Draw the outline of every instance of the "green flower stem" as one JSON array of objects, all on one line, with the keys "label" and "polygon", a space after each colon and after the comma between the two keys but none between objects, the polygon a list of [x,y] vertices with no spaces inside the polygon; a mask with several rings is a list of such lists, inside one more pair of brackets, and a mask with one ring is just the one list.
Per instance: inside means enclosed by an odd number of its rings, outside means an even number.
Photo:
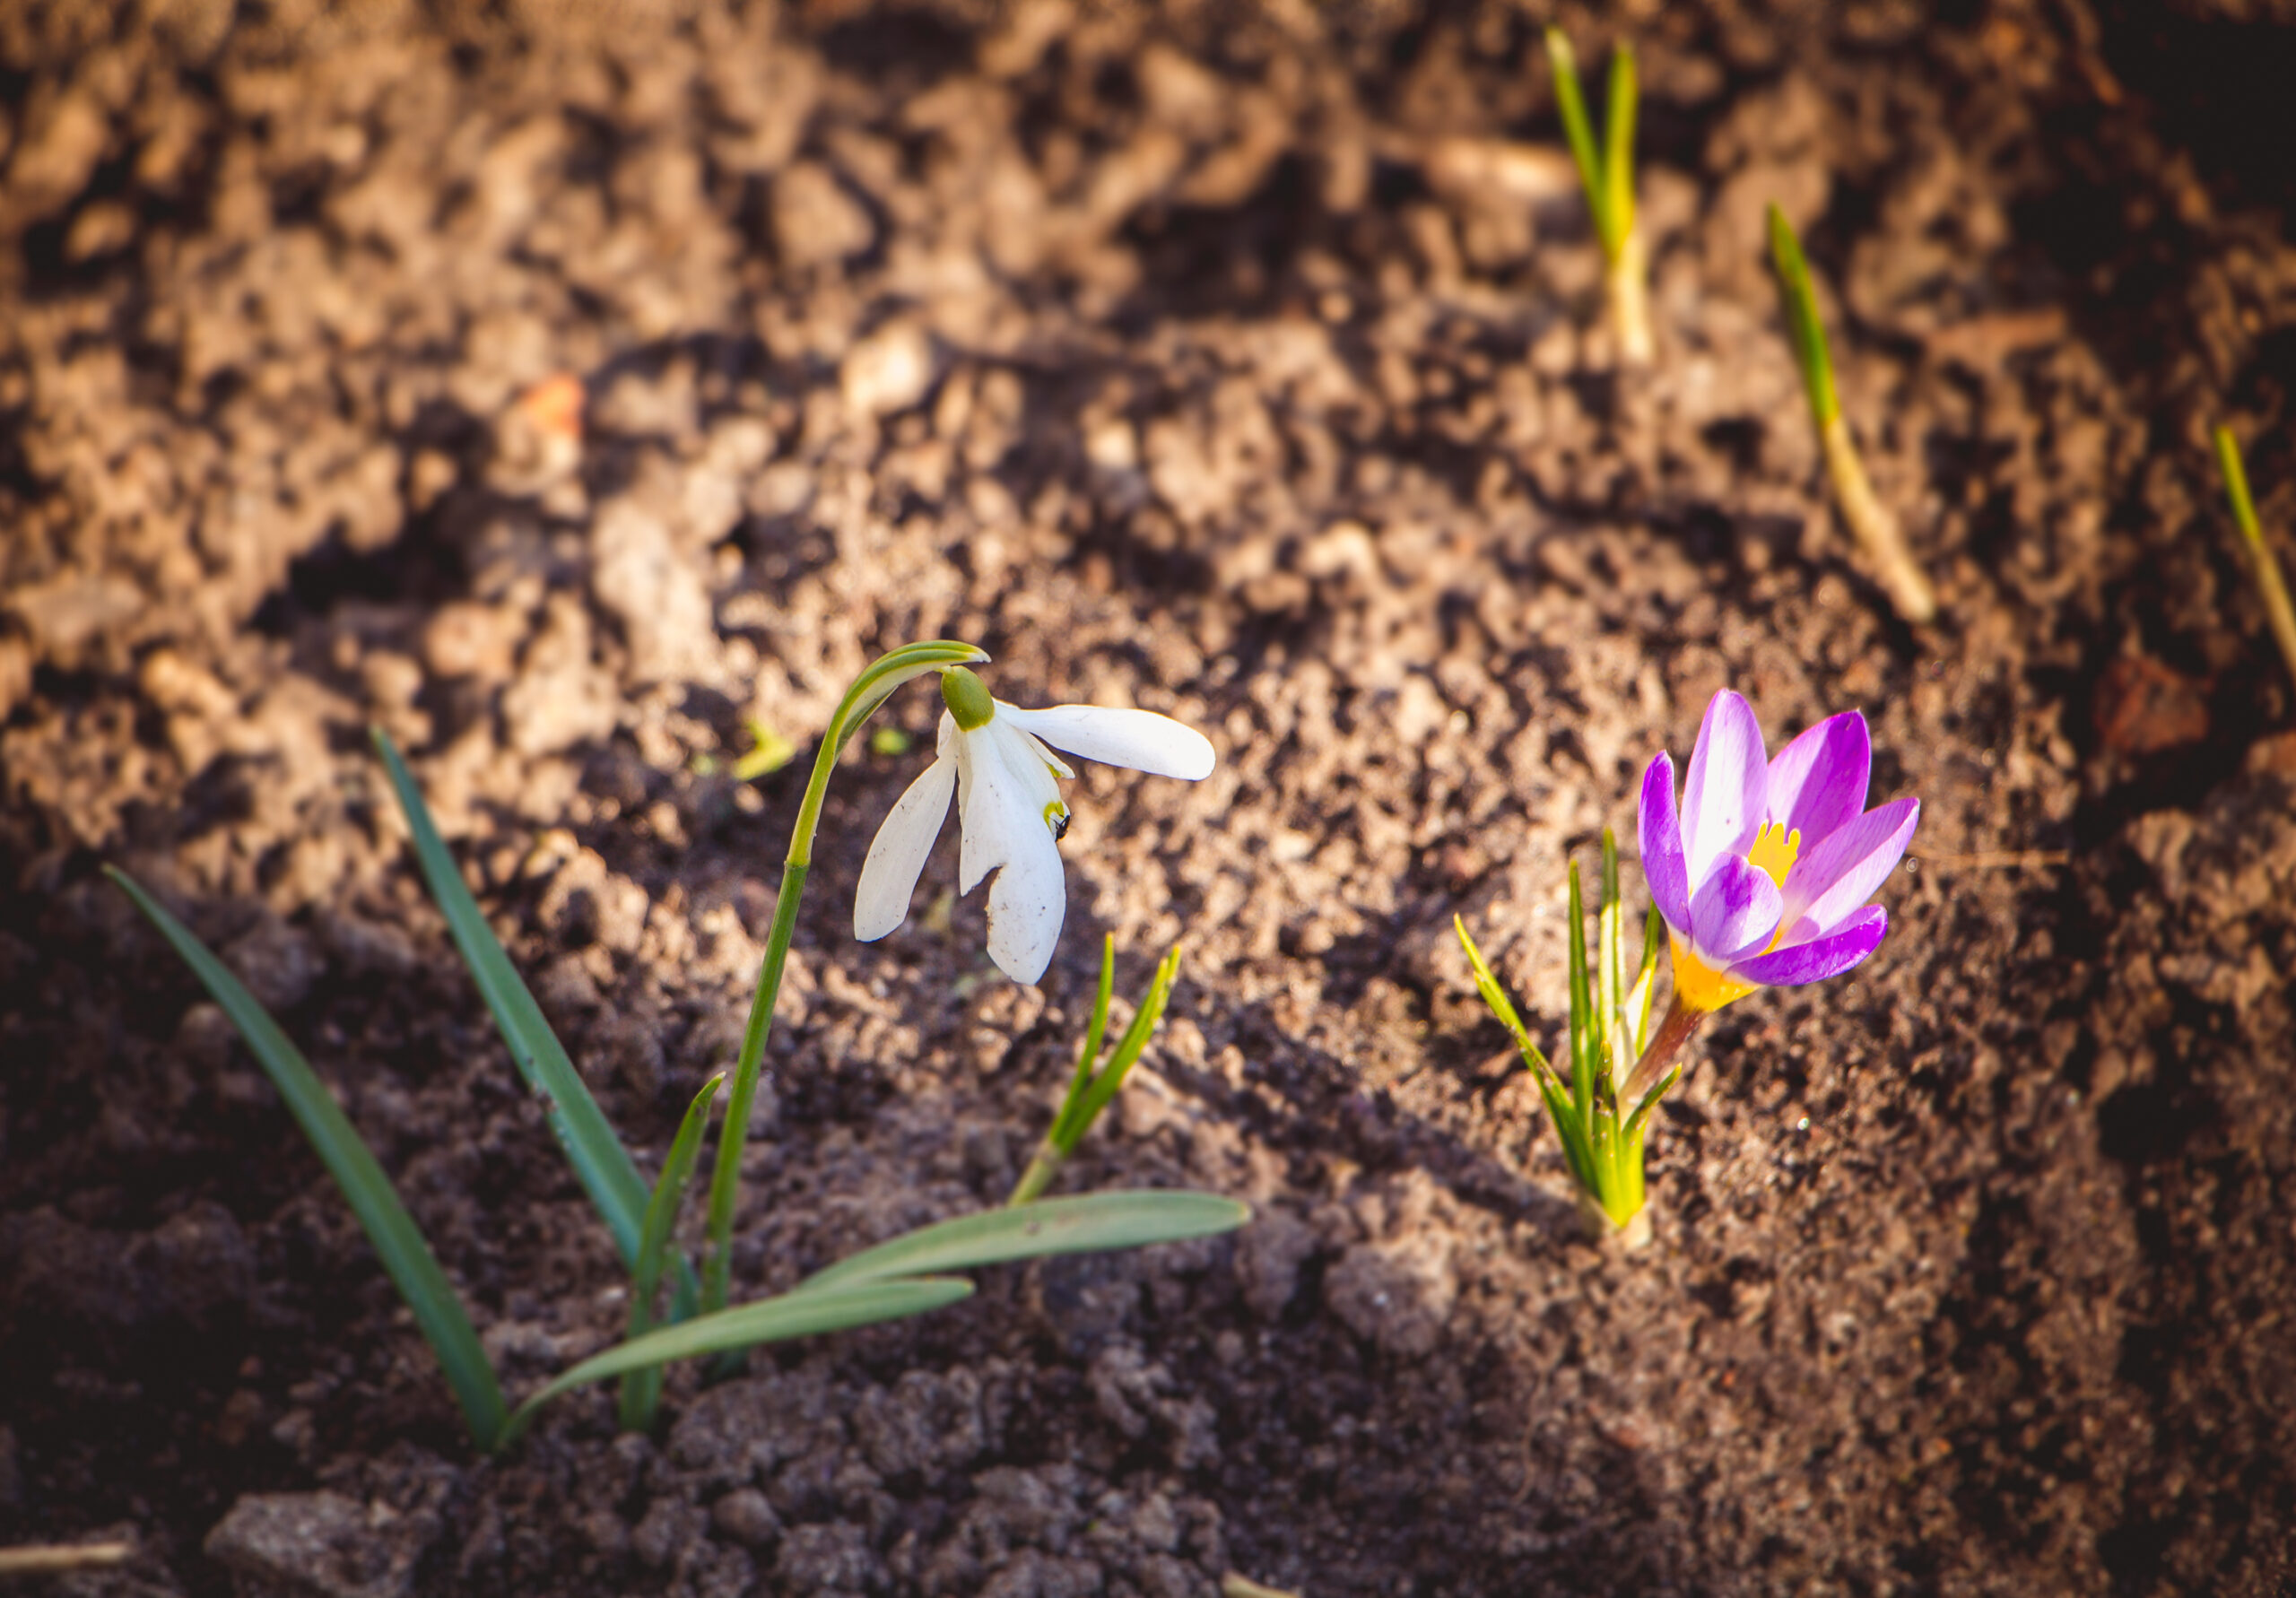
[{"label": "green flower stem", "polygon": [[1935,620],[1938,606],[1934,588],[1908,548],[1900,523],[1874,491],[1840,408],[1826,334],[1818,310],[1812,275],[1795,230],[1774,203],[1767,214],[1770,247],[1785,316],[1839,512],[1874,569],[1874,577],[1895,610],[1908,621],[1920,626]]},{"label": "green flower stem", "polygon": [[1667,1076],[1674,1056],[1694,1034],[1709,1012],[1690,1007],[1677,995],[1672,1002],[1656,1035],[1651,1038],[1625,1084],[1621,1099],[1639,1104]]},{"label": "green flower stem", "polygon": [[709,1201],[701,1308],[708,1313],[726,1307],[729,1282],[731,1232],[739,1194],[742,1161],[763,1055],[831,775],[848,742],[865,721],[900,685],[926,673],[987,661],[987,653],[970,644],[949,639],[909,644],[890,653],[865,670],[848,690],[822,737],[793,830],[767,946],[736,1064],[713,1168]]},{"label": "green flower stem", "polygon": [[1039,1199],[1065,1162],[1066,1154],[1049,1135],[1041,1141],[1031,1159],[1007,1201],[1008,1207],[1028,1204]]},{"label": "green flower stem", "polygon": [[2296,614],[2279,561],[2266,541],[2253,501],[2239,444],[2229,428],[2220,425],[2213,430],[2213,443],[2234,517],[2255,568],[2258,590],[2276,639],[2292,673],[2296,677]]}]

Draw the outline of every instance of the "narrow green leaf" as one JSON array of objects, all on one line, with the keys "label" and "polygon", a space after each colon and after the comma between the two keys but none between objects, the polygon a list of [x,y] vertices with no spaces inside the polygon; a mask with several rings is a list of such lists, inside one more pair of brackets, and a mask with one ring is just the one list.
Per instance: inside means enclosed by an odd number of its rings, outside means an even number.
[{"label": "narrow green leaf", "polygon": [[952,1271],[1047,1255],[1129,1248],[1213,1235],[1234,1229],[1250,1217],[1249,1206],[1218,1195],[1186,1190],[1119,1190],[984,1212],[924,1227],[847,1258],[801,1282],[789,1297],[804,1297],[833,1286]]},{"label": "narrow green leaf", "polygon": [[1463,919],[1455,914],[1454,927],[1471,964],[1477,988],[1487,1007],[1512,1036],[1524,1060],[1544,1085],[1556,1075],[1546,1056],[1535,1043],[1509,999],[1479,949],[1465,928]]},{"label": "narrow green leaf", "polygon": [[1074,1125],[1066,1136],[1063,1153],[1072,1153],[1077,1142],[1110,1103],[1149,1042],[1167,1006],[1179,965],[1179,950],[1176,945],[1161,963],[1126,1030],[1113,1051],[1107,1065],[1094,1075],[1088,1086]]},{"label": "narrow green leaf", "polygon": [[838,1331],[931,1311],[970,1296],[973,1284],[961,1279],[925,1277],[858,1283],[833,1290],[792,1294],[709,1313],[623,1342],[568,1369],[519,1405],[503,1428],[505,1446],[522,1435],[543,1405],[578,1385],[700,1355],[734,1351],[760,1344]]},{"label": "narrow green leaf", "polygon": [[[634,1339],[650,1331],[660,1279],[680,1204],[695,1167],[702,1133],[725,1073],[711,1076],[691,1102],[666,1154],[645,1215],[638,1256],[632,1271],[631,1303],[627,1336]],[[659,1366],[625,1373],[620,1399],[622,1424],[628,1430],[650,1430],[658,1403],[661,1384]]]},{"label": "narrow green leaf", "polygon": [[1627,1123],[1626,1132],[1629,1138],[1639,1138],[1650,1116],[1665,1095],[1681,1077],[1682,1066],[1676,1064],[1643,1099]]},{"label": "narrow green leaf", "polygon": [[1551,25],[1546,29],[1545,39],[1552,71],[1559,113],[1606,257],[1610,253],[1613,230],[1609,213],[1610,196],[1583,97],[1572,48],[1561,28]]},{"label": "narrow green leaf", "polygon": [[105,873],[123,890],[188,966],[238,1029],[334,1178],[440,1362],[479,1448],[495,1448],[505,1423],[504,1403],[495,1372],[458,1297],[373,1155],[320,1079],[265,1009],[204,944],[125,873],[107,865]]},{"label": "narrow green leaf", "polygon": [[1767,221],[1773,263],[1779,284],[1782,309],[1803,376],[1814,422],[1822,431],[1840,414],[1826,334],[1819,314],[1809,269],[1795,230],[1774,203],[1768,207]]},{"label": "narrow green leaf", "polygon": [[[419,866],[525,1082],[545,1100],[547,1119],[586,1193],[609,1229],[626,1268],[636,1262],[648,1191],[631,1155],[615,1133],[471,895],[392,739],[378,726],[370,734],[410,829]],[[675,1314],[683,1316],[693,1307],[695,1283],[690,1264],[680,1259]]]},{"label": "narrow green leaf", "polygon": [[1104,934],[1101,968],[1094,1003],[1071,1083],[1049,1133],[1051,1142],[1065,1153],[1074,1147],[1074,1138],[1063,1142],[1063,1133],[1073,1125],[1089,1089],[1104,1036],[1113,993],[1115,943],[1113,934]]},{"label": "narrow green leaf", "polygon": [[2244,463],[2237,440],[2229,428],[2219,424],[2213,434],[2215,451],[2238,528],[2248,548],[2257,577],[2258,593],[2277,642],[2292,674],[2296,676],[2296,612],[2279,560],[2265,538],[2250,491]]},{"label": "narrow green leaf", "polygon": [[1595,1011],[1587,953],[1583,899],[1578,866],[1574,859],[1568,867],[1568,908],[1565,932],[1568,947],[1570,1021],[1571,1050],[1571,1100],[1581,1118],[1592,1116],[1596,1054],[1599,1048],[1601,1030]]},{"label": "narrow green leaf", "polygon": [[1622,42],[1614,47],[1611,65],[1606,118],[1606,143],[1603,164],[1608,229],[1603,239],[1606,255],[1614,265],[1635,223],[1634,164],[1633,145],[1637,117],[1638,87],[1635,58],[1631,46]]}]

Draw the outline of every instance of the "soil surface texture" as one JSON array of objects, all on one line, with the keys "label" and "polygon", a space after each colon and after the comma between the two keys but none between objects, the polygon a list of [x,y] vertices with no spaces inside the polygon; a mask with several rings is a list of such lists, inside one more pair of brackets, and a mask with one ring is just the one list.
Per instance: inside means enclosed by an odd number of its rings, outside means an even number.
[{"label": "soil surface texture", "polygon": [[[128,1563],[49,1584],[77,1596],[788,1594],[1204,1598],[1231,1571],[1301,1594],[2279,1594],[2296,1592],[2296,711],[2206,452],[2210,423],[2237,427],[2269,527],[2296,525],[2296,251],[2287,239],[2296,28],[2284,5],[2022,0],[1537,7],[1500,0],[918,0],[915,2],[150,0],[0,7],[0,1543],[128,1538]],[[901,931],[857,945],[850,903],[869,839],[927,752],[938,705],[907,689],[837,771],[758,1107],[734,1272],[755,1297],[898,1230],[1001,1202],[1057,1102],[1110,934],[1127,995],[1177,941],[1185,968],[1159,1042],[1057,1188],[1192,1185],[1248,1200],[1256,1219],[1230,1238],[983,1272],[975,1298],[919,1320],[765,1350],[718,1386],[674,1372],[658,1436],[616,1436],[609,1390],[562,1401],[520,1448],[483,1459],[353,1219],[221,1012],[99,871],[113,862],[149,882],[274,1008],[397,1181],[517,1395],[621,1334],[622,1274],[422,890],[365,728],[397,738],[475,890],[611,1117],[653,1170],[689,1098],[737,1045],[814,735],[874,653],[936,635],[980,642],[1001,698],[1144,706],[1205,729],[1221,762],[1196,786],[1079,762],[1065,936],[1041,986],[1001,977],[944,835]],[[1462,915],[1544,1037],[1561,1026],[1565,864],[1631,828],[1638,776],[1733,686],[1777,741],[1842,708],[1872,721],[1875,795],[1924,801],[1881,952],[1847,978],[1746,998],[1709,1024],[1651,1138],[1649,1246],[1588,1244],[1534,1086],[1477,998],[1450,926]],[[1594,67],[1636,44],[1656,360],[1620,362],[1540,41],[1558,19]],[[1763,249],[1770,202],[1803,230],[1868,469],[1942,597],[1935,625],[1898,621],[1832,513]],[[800,758],[737,782],[755,721]]]}]

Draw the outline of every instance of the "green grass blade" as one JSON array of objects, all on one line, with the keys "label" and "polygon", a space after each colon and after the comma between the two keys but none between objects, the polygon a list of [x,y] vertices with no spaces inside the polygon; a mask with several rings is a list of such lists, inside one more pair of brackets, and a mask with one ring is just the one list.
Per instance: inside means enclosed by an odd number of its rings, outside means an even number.
[{"label": "green grass blade", "polygon": [[[691,1102],[669,1149],[646,1211],[637,1259],[632,1271],[631,1306],[627,1335],[634,1340],[652,1329],[654,1307],[680,1203],[692,1176],[701,1139],[714,1099],[726,1077],[722,1072],[709,1080]],[[658,1366],[625,1373],[620,1398],[622,1425],[628,1430],[650,1430],[658,1404],[662,1371]]]},{"label": "green grass blade", "polygon": [[344,1194],[437,1357],[460,1403],[474,1439],[483,1451],[496,1447],[505,1424],[504,1403],[495,1372],[458,1297],[381,1168],[325,1085],[260,1003],[199,940],[125,873],[109,866],[104,869],[180,956],[237,1028]]},{"label": "green grass blade", "polygon": [[1774,203],[1768,207],[1767,221],[1773,263],[1779,284],[1782,309],[1803,375],[1809,403],[1816,426],[1822,430],[1840,414],[1826,334],[1819,315],[1810,271],[1795,230]]},{"label": "green grass blade", "polygon": [[1569,986],[1571,1082],[1571,1099],[1581,1118],[1592,1117],[1596,1055],[1600,1047],[1601,1029],[1595,1009],[1587,954],[1583,900],[1578,866],[1575,860],[1570,864],[1566,933],[1569,958]]},{"label": "green grass blade", "polygon": [[2257,577],[2258,590],[2277,642],[2292,675],[2296,675],[2296,604],[2292,604],[2281,564],[2265,538],[2256,510],[2239,444],[2229,428],[2220,425],[2213,431],[2213,444],[2236,523],[2248,550]]},{"label": "green grass blade", "polygon": [[961,1279],[915,1278],[887,1281],[872,1281],[830,1291],[792,1294],[709,1313],[624,1342],[568,1369],[519,1405],[504,1426],[503,1442],[506,1446],[523,1434],[543,1405],[577,1386],[682,1359],[842,1330],[931,1311],[970,1296],[973,1284]]},{"label": "green grass blade", "polygon": [[1464,926],[1463,918],[1455,915],[1454,928],[1470,961],[1477,988],[1487,1007],[1510,1034],[1526,1063],[1543,1085],[1556,1075],[1543,1051],[1538,1048],[1480,950]]},{"label": "green grass blade", "polygon": [[[1104,934],[1103,955],[1094,1005],[1072,1080],[1048,1135],[1049,1141],[1065,1153],[1083,1133],[1077,1119],[1092,1080],[1093,1069],[1103,1042],[1113,991],[1115,945],[1113,934]],[[1074,1135],[1063,1138],[1072,1126],[1075,1127]]]},{"label": "green grass blade", "polygon": [[1606,257],[1611,250],[1612,229],[1608,214],[1609,196],[1590,121],[1587,113],[1573,51],[1568,38],[1558,26],[1548,26],[1545,39],[1552,70],[1558,110]]},{"label": "green grass blade", "polygon": [[[412,833],[418,864],[524,1081],[546,1101],[548,1120],[583,1187],[611,1231],[625,1267],[635,1265],[649,1192],[632,1158],[613,1131],[467,889],[394,742],[378,726],[370,733]],[[675,1314],[682,1317],[692,1311],[696,1283],[689,1263],[679,1260]]]},{"label": "green grass blade", "polygon": [[1180,952],[1177,946],[1161,960],[1128,1029],[1116,1046],[1107,1066],[1093,1076],[1082,1100],[1074,1125],[1067,1133],[1062,1152],[1073,1153],[1075,1145],[1112,1100],[1149,1042],[1167,1006],[1179,965]]},{"label": "green grass blade", "polygon": [[1054,1255],[1121,1249],[1213,1235],[1234,1229],[1251,1217],[1248,1206],[1218,1195],[1186,1190],[1119,1190],[1076,1197],[1039,1201],[1021,1207],[988,1211],[927,1226],[859,1253],[810,1277],[789,1296],[801,1297],[855,1282],[910,1277]]},{"label": "green grass blade", "polygon": [[1631,46],[1622,42],[1614,48],[1612,58],[1606,117],[1606,143],[1603,163],[1608,229],[1604,240],[1606,256],[1615,264],[1635,223],[1634,164],[1633,145],[1637,116],[1638,86],[1635,59]]}]

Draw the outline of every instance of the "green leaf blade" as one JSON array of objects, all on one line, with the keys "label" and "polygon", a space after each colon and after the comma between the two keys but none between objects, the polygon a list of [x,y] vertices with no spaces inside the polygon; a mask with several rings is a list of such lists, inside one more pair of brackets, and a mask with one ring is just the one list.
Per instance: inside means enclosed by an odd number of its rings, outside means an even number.
[{"label": "green leaf blade", "polygon": [[1196,1238],[1231,1231],[1251,1218],[1248,1205],[1214,1194],[1186,1190],[1120,1190],[987,1211],[926,1226],[848,1257],[805,1280],[789,1296],[798,1297],[850,1284],[966,1269],[1061,1254],[1111,1250]]},{"label": "green leaf blade", "polygon": [[261,1004],[202,942],[125,873],[108,865],[105,870],[191,969],[238,1029],[335,1180],[439,1361],[477,1446],[489,1452],[498,1445],[505,1425],[504,1403],[496,1374],[463,1305],[386,1174],[327,1088]]},{"label": "green leaf blade", "polygon": [[[380,727],[370,733],[412,835],[419,867],[517,1068],[529,1088],[545,1099],[550,1125],[583,1188],[610,1230],[625,1267],[635,1265],[649,1194],[633,1159],[597,1104],[471,894],[395,743]],[[695,1286],[690,1265],[679,1261],[678,1315],[691,1313]]]},{"label": "green leaf blade", "polygon": [[1803,377],[1814,422],[1822,431],[1840,415],[1827,338],[1817,308],[1813,280],[1796,233],[1775,203],[1767,207],[1767,223],[1773,263],[1779,284],[1782,308]]},{"label": "green leaf blade", "polygon": [[[638,1255],[632,1272],[631,1301],[628,1336],[634,1339],[652,1329],[654,1306],[679,1206],[691,1177],[712,1104],[726,1077],[722,1072],[709,1078],[691,1102],[666,1154],[646,1212]],[[621,1394],[622,1425],[629,1430],[649,1430],[658,1405],[662,1371],[658,1366],[626,1373]]]},{"label": "green leaf blade", "polygon": [[706,1314],[623,1342],[568,1369],[519,1405],[503,1427],[504,1446],[521,1437],[543,1405],[577,1386],[682,1359],[842,1330],[927,1312],[968,1298],[974,1290],[970,1281],[928,1277],[856,1283],[840,1289],[805,1294],[794,1293]]}]

